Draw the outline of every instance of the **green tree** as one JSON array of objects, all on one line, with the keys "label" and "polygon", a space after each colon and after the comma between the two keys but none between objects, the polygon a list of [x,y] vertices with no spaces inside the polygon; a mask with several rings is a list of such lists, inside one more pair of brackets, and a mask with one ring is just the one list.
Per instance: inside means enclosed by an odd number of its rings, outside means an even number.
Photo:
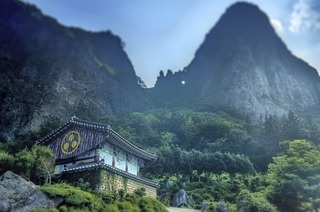
[{"label": "green tree", "polygon": [[51,184],[51,178],[54,171],[55,157],[55,156],[51,149],[47,147],[44,146],[34,145],[31,151],[35,156],[35,173],[38,178],[43,179],[45,184]]},{"label": "green tree", "polygon": [[319,143],[320,145],[320,134],[318,125],[316,124],[310,115],[309,114],[306,118],[305,123],[305,127],[307,132],[307,136],[308,140],[309,140],[318,145]]},{"label": "green tree", "polygon": [[0,175],[7,171],[12,169],[14,161],[14,159],[13,155],[10,154],[4,151],[0,151]]},{"label": "green tree", "polygon": [[291,110],[290,110],[286,118],[285,116],[282,121],[282,140],[287,140],[302,139],[304,136],[304,134],[301,121],[295,113]]},{"label": "green tree", "polygon": [[257,211],[274,212],[278,211],[278,209],[268,201],[264,195],[265,194],[263,194],[259,192],[252,193],[245,189],[239,193],[239,194],[236,199],[237,199],[237,204],[238,208],[243,210],[244,211]]},{"label": "green tree", "polygon": [[15,168],[16,172],[23,176],[26,180],[30,181],[31,174],[33,169],[35,165],[36,160],[35,156],[32,151],[31,151],[26,148],[16,154],[15,157]]},{"label": "green tree", "polygon": [[310,143],[304,140],[294,140],[289,143],[287,149],[283,154],[273,158],[274,162],[269,165],[269,173],[266,180],[271,184],[268,188],[270,200],[279,207],[279,209],[287,211],[296,211],[307,210],[304,206],[309,205],[315,200],[320,197],[320,151]]},{"label": "green tree", "polygon": [[[263,136],[266,143],[268,147],[268,152],[270,152],[272,154],[277,153],[279,150],[279,142],[281,139],[280,137],[281,123],[278,117],[274,115],[270,115],[265,118],[265,122],[263,128]],[[287,126],[286,122],[288,121],[285,118],[284,120],[285,126]]]},{"label": "green tree", "polygon": [[273,115],[272,115],[265,117],[264,127],[263,125],[263,130],[264,136],[268,139],[275,140],[277,139],[279,135],[280,125],[279,121],[277,117]]}]

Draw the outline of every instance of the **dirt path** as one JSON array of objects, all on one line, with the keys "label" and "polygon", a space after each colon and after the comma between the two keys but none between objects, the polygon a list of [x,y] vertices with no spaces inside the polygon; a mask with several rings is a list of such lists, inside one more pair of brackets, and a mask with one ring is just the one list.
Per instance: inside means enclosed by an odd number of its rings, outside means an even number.
[{"label": "dirt path", "polygon": [[169,207],[167,208],[169,212],[200,212],[200,210],[185,208],[181,208]]}]

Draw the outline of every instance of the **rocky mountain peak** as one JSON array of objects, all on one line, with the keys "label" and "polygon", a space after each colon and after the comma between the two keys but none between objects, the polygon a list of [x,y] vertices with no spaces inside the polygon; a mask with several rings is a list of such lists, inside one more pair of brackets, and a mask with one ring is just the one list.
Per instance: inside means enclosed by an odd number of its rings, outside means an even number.
[{"label": "rocky mountain peak", "polygon": [[[178,72],[158,80],[153,91],[162,98],[162,102],[169,102],[168,105],[193,107],[214,110],[219,109],[239,114],[245,117],[251,117],[254,121],[258,121],[260,116],[271,115],[281,116],[291,110],[302,112],[317,107],[320,101],[320,81],[316,70],[303,61],[293,56],[271,26],[268,16],[256,6],[248,3],[239,2],[229,7],[217,23],[206,36],[204,41],[197,51],[194,58],[183,73]],[[181,85],[181,81],[185,81],[185,85]]]},{"label": "rocky mountain peak", "polygon": [[270,54],[280,56],[288,53],[287,47],[285,45],[277,35],[270,22],[266,14],[263,12],[256,6],[252,4],[243,2],[239,2],[229,7],[216,24],[206,36],[205,40],[196,53],[195,61],[198,54],[202,55],[223,57],[225,58],[236,57],[241,58],[242,56],[247,57],[250,51],[255,53],[259,52],[259,62],[263,62],[266,57]]},{"label": "rocky mountain peak", "polygon": [[31,130],[36,130],[53,117],[59,117],[68,120],[73,113],[80,117],[86,116],[91,118],[103,116],[125,111],[139,111],[150,107],[145,92],[137,83],[137,78],[132,64],[124,50],[124,45],[120,38],[109,31],[103,32],[90,32],[77,28],[63,26],[53,19],[43,14],[36,7],[17,0],[3,0],[0,4],[0,85],[0,98],[2,103],[0,109],[1,116],[0,127],[0,136],[12,139],[17,135],[25,133]]},{"label": "rocky mountain peak", "polygon": [[[230,6],[222,16],[216,26],[217,27],[219,27],[219,24],[222,23],[222,25],[226,25],[230,24],[234,26],[236,30],[244,26],[247,30],[248,29],[256,31],[259,26],[264,25],[268,25],[269,21],[266,15],[255,5],[250,3],[243,2],[239,2]],[[252,27],[248,28],[248,23]]]},{"label": "rocky mountain peak", "polygon": [[221,17],[219,21],[215,26],[213,31],[211,33],[219,34],[223,34],[226,36],[233,36],[238,35],[252,37],[258,37],[255,35],[262,35],[265,33],[272,33],[273,30],[269,22],[268,18],[258,7],[254,5],[249,3],[239,2],[229,7],[226,11]]}]

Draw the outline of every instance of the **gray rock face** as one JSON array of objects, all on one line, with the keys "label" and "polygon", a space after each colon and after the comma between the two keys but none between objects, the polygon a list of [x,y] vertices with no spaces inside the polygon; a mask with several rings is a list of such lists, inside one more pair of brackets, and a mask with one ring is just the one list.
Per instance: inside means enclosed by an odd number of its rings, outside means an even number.
[{"label": "gray rock face", "polygon": [[1,17],[0,22],[0,77],[0,98],[1,102],[0,113],[0,134],[7,138],[13,138],[17,134],[39,129],[40,125],[44,123],[53,116],[62,117],[66,122],[72,115],[92,117],[100,117],[126,111],[139,111],[147,109],[150,105],[147,100],[144,89],[137,84],[137,78],[132,64],[124,50],[122,40],[110,32],[88,32],[77,28],[65,27],[61,25],[55,20],[42,14],[36,7],[17,0],[3,0],[0,4]]},{"label": "gray rock face", "polygon": [[210,206],[209,202],[206,200],[204,200],[201,205],[201,212],[207,212]]},{"label": "gray rock face", "polygon": [[180,189],[177,193],[174,194],[173,202],[173,206],[175,207],[179,207],[184,205],[185,206],[190,207],[190,200],[185,190],[184,189]]},{"label": "gray rock face", "polygon": [[168,180],[166,184],[166,188],[168,189],[175,185],[175,182],[171,180]]},{"label": "gray rock face", "polygon": [[29,211],[33,209],[38,207],[47,208],[55,207],[54,203],[40,190],[37,186],[30,182],[28,182],[18,175],[17,175],[10,171],[5,172],[0,178],[0,211],[7,211],[24,212]]},{"label": "gray rock face", "polygon": [[218,203],[216,206],[216,212],[228,212],[229,211],[227,207],[228,206],[226,206],[222,203]]},{"label": "gray rock face", "polygon": [[[320,78],[316,70],[303,61],[293,56],[275,32],[270,23],[268,17],[255,6],[247,3],[236,3],[228,9],[216,25],[207,35],[205,40],[196,53],[195,57],[185,70],[165,77],[159,77],[154,90],[158,94],[166,88],[170,87],[170,92],[166,92],[161,101],[171,101],[175,107],[177,102],[184,102],[182,106],[196,105],[201,108],[218,109],[237,113],[245,117],[251,117],[256,122],[260,116],[271,115],[283,116],[291,109],[297,113],[319,109],[320,97]],[[181,85],[181,80],[185,81],[185,85]]]}]

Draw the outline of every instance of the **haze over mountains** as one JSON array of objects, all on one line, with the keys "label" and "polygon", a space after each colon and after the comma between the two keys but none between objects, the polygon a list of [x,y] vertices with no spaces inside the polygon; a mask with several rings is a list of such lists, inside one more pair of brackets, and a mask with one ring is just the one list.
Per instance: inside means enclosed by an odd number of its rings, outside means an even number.
[{"label": "haze over mountains", "polygon": [[274,31],[267,16],[255,6],[247,3],[237,3],[231,6],[207,35],[205,40],[196,53],[195,57],[184,71],[173,74],[169,73],[164,77],[159,76],[154,91],[156,99],[161,97],[161,101],[171,105],[181,106],[192,105],[202,108],[211,109],[221,109],[237,113],[249,117],[255,121],[261,116],[270,115],[276,115],[281,116],[291,109],[300,112],[305,112],[311,109],[318,109],[320,97],[320,79],[316,70],[300,59],[294,57]]},{"label": "haze over mountains", "polygon": [[69,119],[72,114],[85,114],[89,116],[101,116],[105,114],[111,114],[122,111],[144,110],[148,108],[147,101],[144,91],[138,84],[133,67],[123,48],[121,39],[110,32],[102,32],[96,33],[84,31],[80,29],[64,27],[51,18],[44,15],[34,6],[15,0],[5,0],[0,3],[1,16],[0,21],[0,64],[1,70],[0,74],[1,118],[0,125],[2,133],[6,137],[11,137],[18,132],[22,133],[36,128],[54,115]]},{"label": "haze over mountains", "polygon": [[0,73],[1,120],[0,125],[2,135],[10,139],[17,134],[37,129],[44,122],[54,116],[60,116],[67,120],[73,114],[89,118],[127,111],[141,111],[158,107],[175,107],[179,106],[197,108],[204,110],[226,110],[256,120],[265,115],[282,115],[291,109],[301,113],[319,112],[320,92],[320,80],[316,70],[292,55],[274,31],[266,15],[255,6],[247,3],[238,3],[230,7],[208,34],[191,62],[184,71],[159,77],[155,87],[151,89],[142,89],[137,82],[137,77],[129,58],[124,51],[121,39],[110,32],[92,33],[79,29],[62,26],[51,18],[44,15],[35,7],[15,0],[3,0],[0,4],[1,15],[0,22]]}]

